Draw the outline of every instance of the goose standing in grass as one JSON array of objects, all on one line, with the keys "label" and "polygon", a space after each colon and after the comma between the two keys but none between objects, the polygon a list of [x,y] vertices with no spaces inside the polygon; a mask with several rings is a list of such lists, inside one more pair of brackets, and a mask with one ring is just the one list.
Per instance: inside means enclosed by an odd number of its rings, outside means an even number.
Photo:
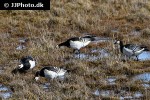
[{"label": "goose standing in grass", "polygon": [[133,44],[128,44],[124,45],[122,41],[115,41],[114,45],[115,44],[119,44],[120,45],[120,49],[121,53],[125,55],[130,58],[130,57],[135,56],[138,62],[139,58],[138,60],[138,55],[139,55],[144,51],[148,51],[147,47],[145,46]]},{"label": "goose standing in grass", "polygon": [[35,64],[35,60],[30,56],[25,56],[27,57],[23,57],[21,60],[21,63],[18,68],[14,69],[13,72],[14,73],[18,72],[16,71],[22,72],[26,72],[26,71],[34,68],[36,63]]},{"label": "goose standing in grass", "polygon": [[44,77],[50,79],[55,79],[53,78],[64,76],[67,71],[67,70],[61,68],[55,67],[45,67],[43,68],[39,71],[36,72],[35,77],[36,82],[39,78],[39,76]]},{"label": "goose standing in grass", "polygon": [[95,36],[89,35],[85,35],[87,36],[79,37],[75,37],[71,38],[64,42],[57,45],[57,47],[65,46],[69,48],[73,48],[74,49],[74,53],[80,53],[80,49],[83,47],[87,46],[90,42],[95,40]]}]

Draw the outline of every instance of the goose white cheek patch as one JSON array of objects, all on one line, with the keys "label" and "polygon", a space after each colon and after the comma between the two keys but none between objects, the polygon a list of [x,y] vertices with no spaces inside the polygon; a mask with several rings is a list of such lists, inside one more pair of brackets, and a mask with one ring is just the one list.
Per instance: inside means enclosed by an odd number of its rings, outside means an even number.
[{"label": "goose white cheek patch", "polygon": [[19,67],[19,69],[23,68],[23,64],[20,64]]},{"label": "goose white cheek patch", "polygon": [[35,77],[36,82],[38,79],[39,81],[39,77]]}]

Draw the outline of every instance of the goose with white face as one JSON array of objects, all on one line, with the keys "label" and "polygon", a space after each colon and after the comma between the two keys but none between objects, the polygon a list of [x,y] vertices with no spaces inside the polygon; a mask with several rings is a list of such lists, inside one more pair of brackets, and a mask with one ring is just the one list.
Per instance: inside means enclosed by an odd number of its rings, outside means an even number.
[{"label": "goose with white face", "polygon": [[147,51],[148,50],[149,51],[146,46],[139,45],[135,44],[126,44],[124,45],[122,41],[115,41],[115,44],[119,44],[120,47],[119,47],[122,54],[123,54],[129,57],[129,58],[133,56],[135,56],[137,59],[138,61],[138,55],[140,55],[140,54],[144,52],[142,51]]},{"label": "goose with white face", "polygon": [[20,61],[21,63],[22,64],[18,65],[18,67],[11,72],[15,73],[19,71],[20,72],[25,72],[29,70],[34,68],[36,64],[35,60],[30,56],[25,56],[27,57],[22,57]]}]

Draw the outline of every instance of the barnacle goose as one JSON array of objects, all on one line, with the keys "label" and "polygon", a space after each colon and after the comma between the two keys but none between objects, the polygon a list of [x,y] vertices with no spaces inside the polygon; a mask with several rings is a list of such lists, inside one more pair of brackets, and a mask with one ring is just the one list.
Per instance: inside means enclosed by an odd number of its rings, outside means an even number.
[{"label": "barnacle goose", "polygon": [[94,41],[96,36],[90,35],[85,35],[87,36],[79,37],[75,37],[71,38],[64,42],[57,45],[57,47],[65,46],[69,48],[73,48],[75,53],[80,53],[80,49],[83,47],[87,46],[91,41]]},{"label": "barnacle goose", "polygon": [[139,58],[138,60],[138,55],[139,55],[144,51],[149,51],[146,46],[139,45],[135,44],[126,44],[124,45],[122,41],[115,41],[114,45],[115,44],[119,44],[120,45],[120,49],[121,53],[125,55],[130,58],[131,56],[135,56],[138,62]]},{"label": "barnacle goose", "polygon": [[51,67],[53,66],[49,67],[45,67],[41,69],[41,70],[36,72],[35,77],[36,82],[39,78],[39,76],[44,77],[49,79],[53,79],[57,77],[64,76],[67,71],[67,70],[57,67]]},{"label": "barnacle goose", "polygon": [[21,63],[17,68],[12,71],[14,73],[19,72],[17,71],[21,72],[25,72],[30,69],[34,68],[36,63],[35,64],[35,60],[30,56],[25,56],[27,57],[22,57],[20,61]]}]

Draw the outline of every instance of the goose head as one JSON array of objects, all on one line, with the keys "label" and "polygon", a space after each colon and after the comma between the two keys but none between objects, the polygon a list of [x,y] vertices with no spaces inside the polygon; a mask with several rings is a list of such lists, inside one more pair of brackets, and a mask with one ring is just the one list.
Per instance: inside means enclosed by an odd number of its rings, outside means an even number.
[{"label": "goose head", "polygon": [[34,78],[37,82],[39,79],[40,71],[37,71]]},{"label": "goose head", "polygon": [[122,42],[118,40],[116,40],[115,39],[114,44],[120,44]]}]

